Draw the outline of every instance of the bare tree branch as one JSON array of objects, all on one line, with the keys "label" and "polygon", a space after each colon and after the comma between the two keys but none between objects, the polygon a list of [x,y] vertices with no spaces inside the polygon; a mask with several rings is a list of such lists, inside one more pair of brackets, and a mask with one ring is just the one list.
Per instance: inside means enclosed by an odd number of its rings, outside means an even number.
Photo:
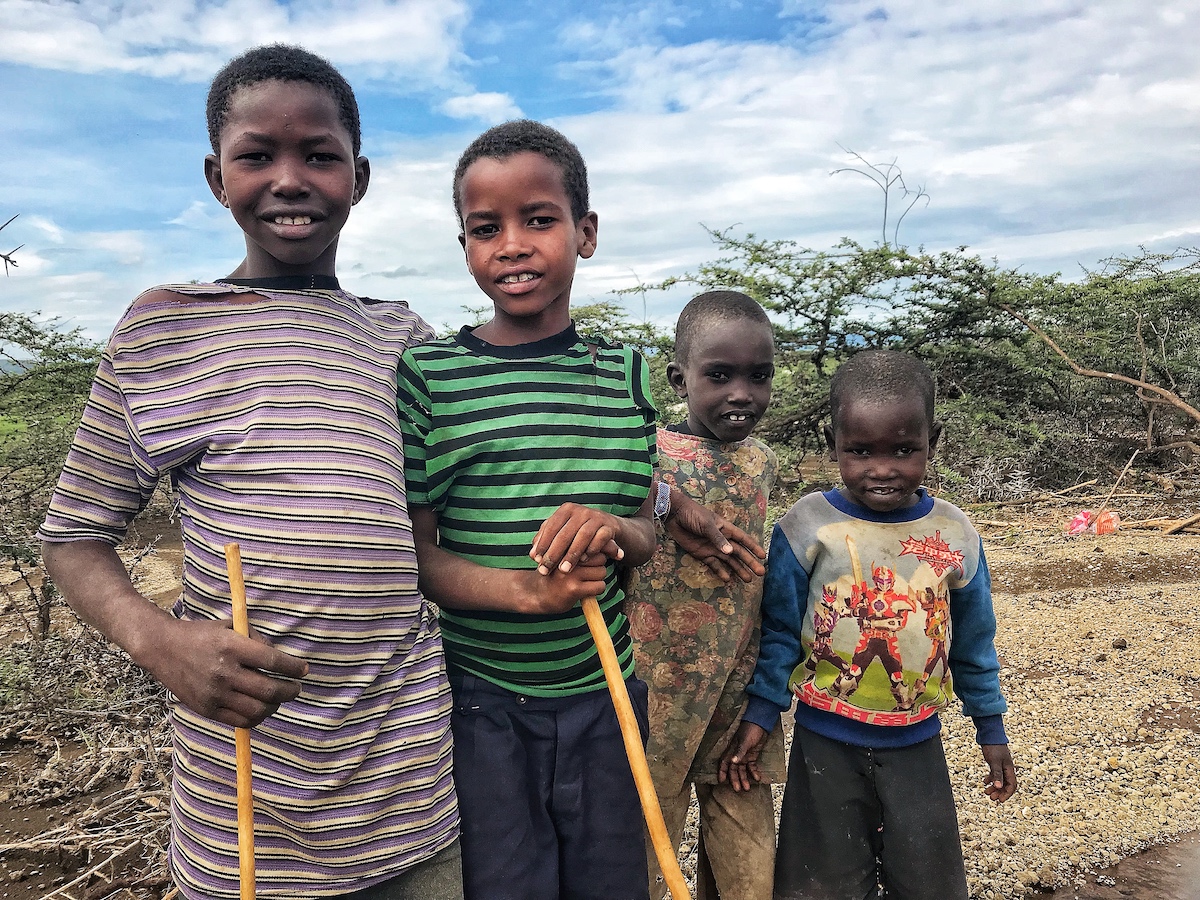
[{"label": "bare tree branch", "polygon": [[844,167],[833,170],[830,174],[851,173],[863,175],[872,181],[883,193],[882,240],[883,246],[888,244],[887,236],[891,197],[894,187],[900,190],[899,200],[913,195],[912,200],[897,219],[893,231],[893,244],[898,244],[898,232],[901,223],[919,200],[925,199],[927,206],[930,198],[922,184],[915,189],[909,189],[904,180],[902,171],[895,159],[884,165],[874,164],[865,159],[862,155],[839,144],[842,150],[858,161],[864,168],[853,166]]},{"label": "bare tree branch", "polygon": [[1020,322],[1050,347],[1068,366],[1075,373],[1082,376],[1100,378],[1127,384],[1139,390],[1156,395],[1194,420],[1200,423],[1200,411],[1188,404],[1175,393],[1145,381],[1116,373],[1102,371],[1088,368],[1080,365],[1061,349],[1045,332],[1007,305],[1001,305],[1001,309]]},{"label": "bare tree branch", "polygon": [[[6,276],[9,275],[9,267],[15,268],[19,266],[13,255],[25,245],[21,244],[16,247],[7,253],[0,252],[0,257],[4,262]],[[1,226],[0,224],[0,230],[2,230],[19,216],[19,214],[15,214]]]}]

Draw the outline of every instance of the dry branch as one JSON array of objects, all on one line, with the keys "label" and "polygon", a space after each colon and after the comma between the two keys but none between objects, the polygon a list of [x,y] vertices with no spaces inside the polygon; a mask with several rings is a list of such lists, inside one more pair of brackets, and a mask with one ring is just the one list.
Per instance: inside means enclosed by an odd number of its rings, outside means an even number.
[{"label": "dry branch", "polygon": [[[4,263],[6,277],[9,273],[9,267],[15,268],[19,265],[13,255],[25,245],[21,244],[16,247],[12,250],[6,253],[0,253],[0,258]],[[15,214],[0,227],[1,230],[17,218],[20,214]]]},{"label": "dry branch", "polygon": [[1200,424],[1200,411],[1193,407],[1173,392],[1140,379],[1133,378],[1117,373],[1101,371],[1082,366],[1061,349],[1053,339],[1037,326],[1007,305],[1000,305],[1002,309],[1025,326],[1045,343],[1078,375],[1089,377],[1100,378],[1127,384],[1141,391],[1153,394],[1190,417]]},{"label": "dry branch", "polygon": [[1190,526],[1200,522],[1200,514],[1196,514],[1186,519],[1176,523],[1164,529],[1163,533],[1167,535],[1175,534],[1184,530]]}]

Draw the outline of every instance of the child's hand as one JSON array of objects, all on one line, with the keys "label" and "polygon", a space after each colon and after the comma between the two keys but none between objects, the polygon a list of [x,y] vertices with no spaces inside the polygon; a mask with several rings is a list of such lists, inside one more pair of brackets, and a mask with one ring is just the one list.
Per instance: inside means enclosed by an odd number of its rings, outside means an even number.
[{"label": "child's hand", "polygon": [[736,792],[748,791],[754,783],[761,782],[761,773],[758,766],[758,759],[770,733],[761,727],[750,722],[743,721],[730,744],[720,759],[718,771],[718,779],[720,783],[728,782]]},{"label": "child's hand", "polygon": [[745,583],[765,574],[765,567],[761,561],[766,557],[765,551],[752,537],[724,518],[676,490],[671,492],[671,511],[666,521],[666,528],[679,547],[705,565],[726,583],[734,575]]},{"label": "child's hand", "polygon": [[167,620],[153,659],[147,659],[147,669],[188,707],[202,716],[236,727],[253,727],[275,712],[281,704],[295,698],[301,690],[300,680],[309,672],[305,661],[268,645],[253,629],[249,638],[234,633],[230,620],[191,621]]},{"label": "child's hand", "polygon": [[527,614],[556,614],[568,611],[588,597],[597,597],[604,592],[607,569],[606,557],[599,555],[585,557],[567,572],[555,567],[544,574],[532,571],[523,573],[526,577],[522,580],[525,587],[517,611]]},{"label": "child's hand", "polygon": [[535,536],[529,555],[538,565],[538,573],[545,575],[556,569],[567,573],[585,557],[598,555],[616,561],[623,559],[624,553],[617,541],[622,525],[621,518],[577,503],[565,503],[544,522]]},{"label": "child's hand", "polygon": [[981,746],[982,754],[989,767],[989,773],[985,780],[985,792],[994,802],[1002,803],[1012,796],[1017,787],[1015,767],[1007,744],[990,744]]}]

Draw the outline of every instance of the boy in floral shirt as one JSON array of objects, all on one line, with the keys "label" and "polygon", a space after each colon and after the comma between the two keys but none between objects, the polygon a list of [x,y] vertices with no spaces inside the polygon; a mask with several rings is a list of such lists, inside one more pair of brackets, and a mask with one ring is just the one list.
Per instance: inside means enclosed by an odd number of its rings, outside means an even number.
[{"label": "boy in floral shirt", "polygon": [[[698,870],[702,879],[708,866],[721,897],[770,900],[773,886],[775,831],[770,782],[785,779],[781,728],[775,727],[760,755],[744,759],[733,757],[730,746],[746,704],[745,685],[753,673],[759,650],[761,582],[723,581],[661,532],[659,552],[632,575],[628,607],[637,668],[650,685],[648,760],[671,840],[679,846],[694,784],[700,807],[701,841]],[[769,402],[774,369],[772,326],[761,306],[743,293],[720,291],[698,295],[683,310],[677,323],[675,359],[668,367],[669,382],[688,407],[687,421],[657,432],[661,478],[761,541],[767,500],[778,471],[775,454],[751,435]],[[661,900],[666,888],[648,844],[651,898]]]}]

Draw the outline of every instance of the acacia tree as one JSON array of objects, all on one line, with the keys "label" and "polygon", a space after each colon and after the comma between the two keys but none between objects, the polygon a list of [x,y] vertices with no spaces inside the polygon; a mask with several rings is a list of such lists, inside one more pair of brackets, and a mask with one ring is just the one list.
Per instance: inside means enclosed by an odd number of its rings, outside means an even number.
[{"label": "acacia tree", "polygon": [[[1200,325],[1194,311],[1200,307],[1200,251],[1182,250],[1167,254],[1143,252],[1111,258],[1077,284],[1055,284],[1055,289],[1002,304],[1004,310],[1029,329],[1048,347],[1059,368],[1059,378],[1074,385],[1075,391],[1088,399],[1098,418],[1138,425],[1141,447],[1162,459],[1164,451],[1183,450],[1193,454],[1200,450]],[[1079,377],[1065,379],[1063,369]]]},{"label": "acacia tree", "polygon": [[32,636],[44,637],[48,631],[53,587],[37,570],[40,559],[35,534],[59,474],[99,359],[100,347],[76,330],[63,330],[57,321],[43,321],[33,314],[0,313],[0,537],[4,555],[23,579],[35,612],[33,618],[24,621]]},{"label": "acacia tree", "polygon": [[[1056,275],[1032,275],[1003,268],[961,248],[937,253],[887,244],[865,246],[847,238],[825,252],[729,230],[710,230],[718,258],[688,273],[623,293],[690,284],[699,289],[739,289],[761,302],[776,322],[778,372],[771,411],[759,434],[778,446],[812,450],[822,446],[819,427],[825,416],[829,376],[843,360],[862,349],[887,347],[916,353],[931,364],[939,384],[939,414],[947,423],[944,455],[959,475],[995,485],[1065,484],[1103,472],[1139,446],[1154,448],[1138,464],[1175,465],[1169,450],[1189,450],[1199,443],[1187,411],[1197,409],[1200,368],[1200,262],[1197,254],[1137,255],[1108,261],[1102,269],[1073,284]],[[1056,334],[1054,348],[1042,338]]]},{"label": "acacia tree", "polygon": [[[830,251],[813,251],[786,240],[763,240],[752,234],[739,236],[729,229],[709,232],[721,256],[692,272],[649,286],[661,290],[684,282],[700,289],[733,289],[749,294],[775,315],[778,365],[785,378],[777,380],[776,399],[764,433],[773,440],[819,445],[819,421],[825,413],[828,378],[840,363],[860,349],[886,347],[914,352],[953,368],[952,394],[963,395],[977,390],[982,348],[1001,342],[1026,343],[1021,326],[997,313],[992,298],[1026,285],[1031,280],[1003,271],[962,249],[935,254],[889,245],[865,246],[846,238]],[[1020,365],[1006,380],[1016,383],[1027,375]]]}]

